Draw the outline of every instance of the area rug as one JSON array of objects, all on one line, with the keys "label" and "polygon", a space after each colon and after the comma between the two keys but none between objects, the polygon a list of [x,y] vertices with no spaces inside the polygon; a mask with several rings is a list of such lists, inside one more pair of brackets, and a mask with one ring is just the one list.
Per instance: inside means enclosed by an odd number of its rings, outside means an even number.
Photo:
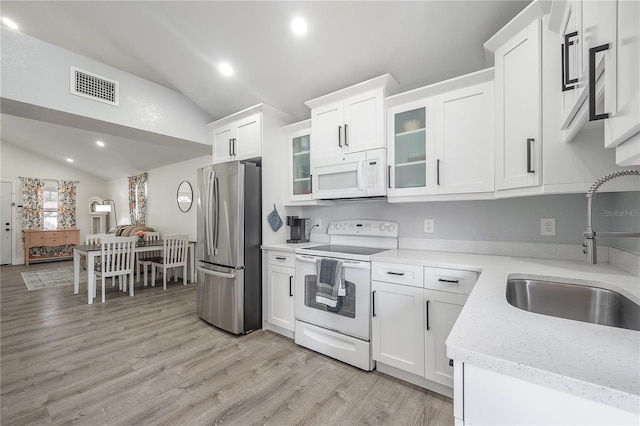
[{"label": "area rug", "polygon": [[[73,266],[66,266],[68,267],[63,267],[34,271],[22,272],[22,277],[29,291],[38,289],[58,287],[69,285],[73,285],[74,279],[74,271]],[[80,282],[87,282],[87,275],[86,270],[81,269],[80,274]]]}]

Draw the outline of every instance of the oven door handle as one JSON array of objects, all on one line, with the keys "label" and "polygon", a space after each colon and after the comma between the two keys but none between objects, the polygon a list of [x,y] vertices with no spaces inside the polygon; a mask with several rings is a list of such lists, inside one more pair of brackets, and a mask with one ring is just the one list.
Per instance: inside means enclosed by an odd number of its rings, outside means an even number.
[{"label": "oven door handle", "polygon": [[[356,269],[370,269],[370,262],[350,260],[342,260],[342,266],[343,270],[351,268]],[[309,263],[316,264],[317,260],[323,258],[322,256],[315,256],[296,254],[295,256],[297,262]]]}]

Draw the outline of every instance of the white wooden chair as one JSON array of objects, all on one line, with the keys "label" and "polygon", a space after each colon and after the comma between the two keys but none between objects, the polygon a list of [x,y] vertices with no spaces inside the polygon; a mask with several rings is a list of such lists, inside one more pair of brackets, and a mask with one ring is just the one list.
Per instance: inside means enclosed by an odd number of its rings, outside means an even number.
[{"label": "white wooden chair", "polygon": [[101,243],[101,262],[95,269],[95,275],[94,290],[97,286],[97,279],[101,276],[102,284],[102,302],[105,303],[105,284],[106,278],[121,277],[125,283],[120,285],[121,290],[126,291],[128,278],[130,279],[129,292],[132,297],[134,294],[134,250],[136,237],[115,237],[103,239]]},{"label": "white wooden chair", "polygon": [[[150,259],[162,257],[161,256],[160,246],[157,251],[145,252],[140,252],[136,254],[136,269],[137,273],[136,280],[138,282],[140,281],[141,269],[143,270],[144,274],[144,286],[147,286],[148,268],[151,264]],[[153,232],[147,231],[143,238],[145,242],[152,241],[157,241],[161,239],[161,235],[160,232]]]},{"label": "white wooden chair", "polygon": [[[183,286],[187,284],[187,264],[188,234],[175,234],[171,235],[165,235],[163,242],[163,255],[159,258],[150,259],[152,273],[151,282],[155,287],[156,275],[156,270],[162,269],[163,277],[163,287],[166,291],[167,275],[167,270],[182,267]],[[174,276],[176,282],[178,281],[178,277],[176,273]]]}]

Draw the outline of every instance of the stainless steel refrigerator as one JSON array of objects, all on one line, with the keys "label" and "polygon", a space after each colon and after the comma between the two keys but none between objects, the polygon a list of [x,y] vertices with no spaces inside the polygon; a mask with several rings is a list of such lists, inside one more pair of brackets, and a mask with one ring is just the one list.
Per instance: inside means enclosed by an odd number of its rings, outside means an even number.
[{"label": "stainless steel refrigerator", "polygon": [[204,167],[198,170],[197,227],[197,245],[196,249],[197,271],[197,313],[200,318],[217,327],[235,334],[243,334],[261,328],[261,255],[260,251],[261,237],[261,181],[260,168],[257,164],[234,161]]}]

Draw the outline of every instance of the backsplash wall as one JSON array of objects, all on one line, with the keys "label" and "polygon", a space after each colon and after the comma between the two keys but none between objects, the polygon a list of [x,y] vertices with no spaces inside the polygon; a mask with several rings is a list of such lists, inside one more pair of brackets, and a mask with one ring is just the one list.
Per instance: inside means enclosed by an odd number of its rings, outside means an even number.
[{"label": "backsplash wall", "polygon": [[[586,212],[587,202],[584,194],[565,194],[480,201],[468,201],[389,204],[385,200],[365,201],[341,201],[329,206],[303,207],[301,216],[311,218],[314,225],[316,217],[322,219],[322,232],[326,233],[328,223],[333,220],[346,219],[371,219],[398,221],[400,237],[484,241],[534,242],[561,244],[581,244],[586,226]],[[638,191],[629,193],[600,193],[594,201],[594,230],[612,230],[618,226],[633,227],[633,219],[637,230],[640,217],[618,217],[609,212],[618,210],[638,208]],[[540,236],[540,218],[556,218],[557,236]],[[639,252],[638,238],[631,238],[622,245],[615,241],[616,246]],[[434,220],[434,233],[424,233],[423,221],[428,218]],[[608,241],[603,238],[597,242],[608,245]]]}]

